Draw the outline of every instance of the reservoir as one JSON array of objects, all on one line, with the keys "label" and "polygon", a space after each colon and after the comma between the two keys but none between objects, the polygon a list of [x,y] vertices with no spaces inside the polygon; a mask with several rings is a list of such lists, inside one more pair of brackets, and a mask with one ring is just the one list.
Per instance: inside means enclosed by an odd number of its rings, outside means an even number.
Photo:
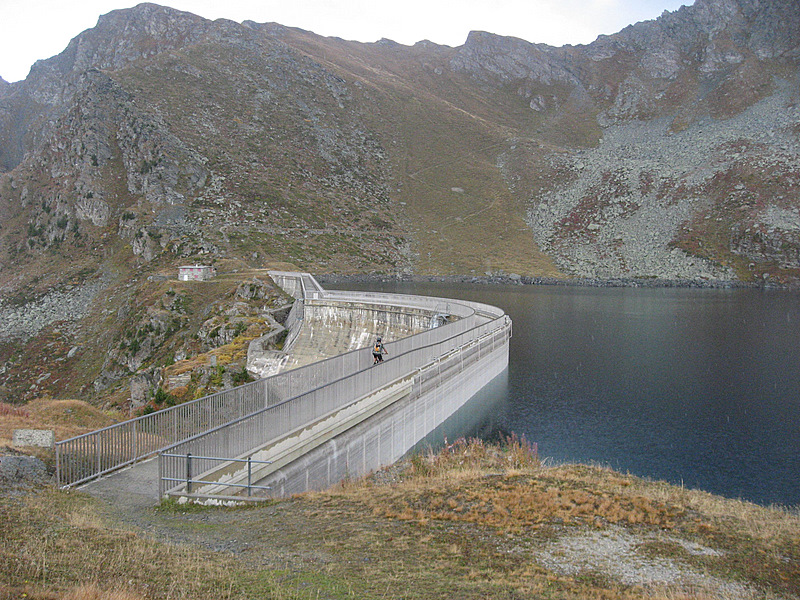
[{"label": "reservoir", "polygon": [[537,443],[540,456],[554,462],[578,462],[600,464],[624,472],[763,504],[800,505],[800,292],[749,289],[619,288],[421,283],[347,284],[329,287],[430,295],[479,301],[503,308],[514,320],[508,372],[490,387],[490,397],[467,405],[473,424],[457,434],[491,438],[513,432]]}]

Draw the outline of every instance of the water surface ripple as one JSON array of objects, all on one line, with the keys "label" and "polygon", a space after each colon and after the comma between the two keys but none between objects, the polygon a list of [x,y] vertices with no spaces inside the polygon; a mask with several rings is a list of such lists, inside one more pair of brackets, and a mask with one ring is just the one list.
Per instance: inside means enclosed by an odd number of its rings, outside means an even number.
[{"label": "water surface ripple", "polygon": [[338,286],[469,299],[499,306],[513,318],[514,328],[507,379],[492,388],[492,408],[480,431],[491,436],[491,430],[514,431],[538,443],[540,454],[556,461],[594,462],[639,475],[765,504],[800,505],[800,293],[756,289],[602,288],[555,286],[491,286],[462,284],[398,283]]}]

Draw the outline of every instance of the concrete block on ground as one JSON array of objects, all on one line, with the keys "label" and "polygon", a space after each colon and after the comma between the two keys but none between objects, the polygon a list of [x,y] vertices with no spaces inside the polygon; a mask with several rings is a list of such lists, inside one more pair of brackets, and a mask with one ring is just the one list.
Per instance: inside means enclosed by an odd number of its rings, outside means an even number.
[{"label": "concrete block on ground", "polygon": [[12,444],[17,447],[30,446],[49,448],[53,448],[55,443],[55,436],[53,430],[28,429],[18,429],[13,431],[12,440]]}]

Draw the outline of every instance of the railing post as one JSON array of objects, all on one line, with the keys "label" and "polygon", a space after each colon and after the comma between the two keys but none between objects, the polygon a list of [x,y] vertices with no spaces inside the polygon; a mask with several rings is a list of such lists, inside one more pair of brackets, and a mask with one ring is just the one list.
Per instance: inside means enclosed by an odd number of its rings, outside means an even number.
[{"label": "railing post", "polygon": [[159,452],[158,457],[158,486],[159,492],[158,494],[159,502],[163,499],[164,495],[164,488],[165,484],[164,479],[164,460],[163,453]]},{"label": "railing post", "polygon": [[191,457],[192,457],[191,453],[187,453],[186,458],[186,471],[187,489],[187,493],[192,494],[192,470]]},{"label": "railing post", "polygon": [[251,481],[252,477],[251,460],[251,456],[248,456],[247,463],[247,496],[250,497],[251,495]]},{"label": "railing post", "polygon": [[95,473],[97,474],[101,473],[101,449],[100,447],[102,438],[102,434],[95,435],[95,444],[96,464],[96,468]]},{"label": "railing post", "polygon": [[132,460],[136,460],[138,457],[138,446],[137,427],[138,423],[135,419],[132,424],[132,438],[133,454],[131,458]]},{"label": "railing post", "polygon": [[60,447],[57,443],[55,446],[56,458],[56,487],[59,488],[61,487],[61,458]]}]

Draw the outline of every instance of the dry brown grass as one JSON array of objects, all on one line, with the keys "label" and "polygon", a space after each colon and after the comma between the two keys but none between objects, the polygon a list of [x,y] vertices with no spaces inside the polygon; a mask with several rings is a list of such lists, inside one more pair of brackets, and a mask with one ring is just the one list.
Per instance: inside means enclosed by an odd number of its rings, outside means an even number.
[{"label": "dry brown grass", "polygon": [[0,599],[23,598],[39,599],[70,598],[77,600],[136,600],[146,598],[229,598],[236,583],[229,562],[222,557],[210,558],[208,554],[191,548],[161,544],[131,532],[112,528],[100,517],[95,503],[80,495],[44,491],[17,501],[0,498]]},{"label": "dry brown grass", "polygon": [[376,513],[385,516],[424,523],[431,519],[442,521],[456,521],[490,526],[504,532],[519,532],[526,528],[536,528],[556,522],[563,524],[576,523],[599,527],[611,524],[648,525],[668,529],[675,528],[675,519],[685,512],[680,506],[639,494],[620,493],[614,488],[625,490],[631,484],[611,472],[607,474],[608,484],[603,486],[588,486],[581,474],[582,466],[553,469],[543,468],[533,448],[523,440],[511,438],[504,453],[477,440],[455,442],[439,454],[411,459],[414,476],[406,485],[385,489],[375,489],[368,502]]},{"label": "dry brown grass", "polygon": [[83,584],[55,593],[27,584],[20,587],[11,587],[0,584],[0,600],[132,600],[144,600],[145,597],[139,594],[116,588],[111,589],[96,583]]},{"label": "dry brown grass", "polygon": [[29,418],[30,414],[23,408],[13,406],[3,402],[0,402],[0,417],[14,417]]},{"label": "dry brown grass", "polygon": [[[459,440],[438,453],[419,456],[378,474],[331,489],[257,507],[225,509],[165,505],[133,520],[143,520],[153,537],[115,528],[108,508],[80,494],[48,491],[21,499],[0,499],[0,582],[0,598],[33,598],[122,598],[342,598],[423,600],[455,597],[465,600],[536,598],[586,600],[788,600],[800,598],[800,523],[796,514],[735,501],[585,465],[543,466],[532,445],[513,437],[501,448],[476,441]],[[668,565],[679,574],[670,581],[628,585],[598,563],[588,569],[575,559],[575,572],[540,561],[547,552],[568,563],[574,559],[561,543],[583,543],[582,552],[592,553],[592,544],[604,539],[629,540],[628,557],[612,556],[644,570]],[[707,587],[682,578],[682,574],[703,576]],[[707,553],[691,553],[686,548],[708,549]],[[177,545],[158,543],[153,539],[178,541]],[[120,511],[127,524],[132,516]]]},{"label": "dry brown grass", "polygon": [[[503,540],[514,539],[516,548],[535,546],[545,540],[566,536],[589,536],[592,531],[615,533],[621,529],[641,538],[638,550],[654,561],[675,561],[719,581],[732,580],[745,587],[747,598],[792,598],[800,596],[800,517],[796,512],[760,506],[614,472],[610,469],[584,465],[543,466],[530,452],[526,460],[513,459],[525,446],[521,443],[503,452],[476,441],[460,441],[438,454],[413,458],[399,483],[389,486],[380,484],[380,479],[350,482],[337,492],[363,502],[376,518],[398,520],[432,534],[449,526],[481,536],[489,532]],[[680,585],[660,587],[633,597],[664,598],[744,598],[742,590],[724,593],[724,583],[716,593],[701,589],[692,590]],[[584,593],[593,598],[601,588],[607,591],[598,597],[626,598],[628,591],[608,584],[601,572],[585,573],[595,585]],[[689,554],[677,541],[714,549],[713,558]],[[463,548],[448,546],[444,551],[456,556]],[[515,571],[516,586],[522,575]],[[652,542],[653,536],[667,541]]]},{"label": "dry brown grass", "polygon": [[57,400],[42,398],[30,402],[21,407],[11,406],[0,402],[0,446],[10,446],[14,429],[51,429],[55,431],[56,439],[64,439],[110,425],[123,419],[120,414],[107,412],[80,400]]},{"label": "dry brown grass", "polygon": [[143,600],[143,595],[125,590],[104,588],[98,582],[80,585],[65,595],[63,600]]},{"label": "dry brown grass", "polygon": [[[783,542],[797,544],[800,531],[800,512],[779,507],[765,507],[741,500],[722,497],[700,490],[695,490],[618,473],[608,468],[567,465],[552,468],[551,472],[554,477],[597,488],[604,488],[617,495],[625,497],[646,496],[654,502],[681,508],[684,513],[696,513],[708,521],[724,522],[727,533],[750,537],[767,545]],[[706,521],[701,528],[711,530],[712,525]]]}]

